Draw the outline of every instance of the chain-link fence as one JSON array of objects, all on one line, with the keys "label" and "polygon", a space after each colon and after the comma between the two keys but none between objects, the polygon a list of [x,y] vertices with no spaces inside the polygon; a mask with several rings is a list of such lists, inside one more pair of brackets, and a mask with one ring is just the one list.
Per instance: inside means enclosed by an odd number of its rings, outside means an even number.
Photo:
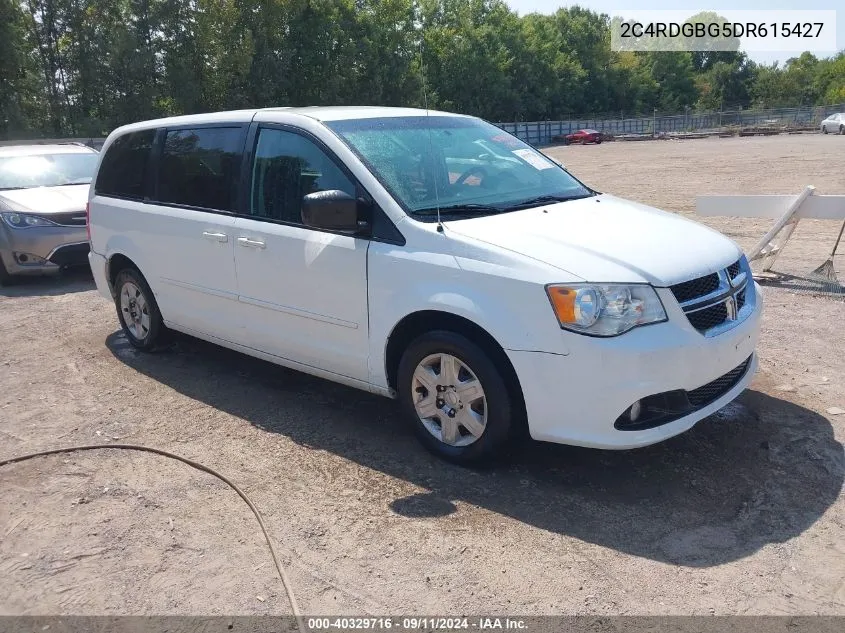
[{"label": "chain-link fence", "polygon": [[824,106],[751,110],[737,110],[710,112],[694,112],[690,110],[684,113],[629,117],[621,113],[616,117],[605,115],[579,117],[568,120],[498,123],[499,127],[533,145],[543,145],[551,143],[554,137],[573,133],[581,129],[594,129],[606,134],[616,136],[627,134],[646,135],[687,132],[692,133],[714,132],[739,128],[783,128],[795,130],[817,127],[823,119],[837,112],[845,112],[845,104],[833,104]]}]

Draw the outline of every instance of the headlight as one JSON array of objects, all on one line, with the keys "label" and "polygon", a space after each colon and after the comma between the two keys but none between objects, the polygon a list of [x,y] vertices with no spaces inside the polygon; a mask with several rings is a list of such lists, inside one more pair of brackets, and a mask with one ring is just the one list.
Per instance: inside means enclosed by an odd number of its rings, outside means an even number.
[{"label": "headlight", "polygon": [[661,302],[654,289],[647,285],[587,284],[553,284],[546,287],[547,294],[561,327],[581,333],[597,336],[615,336],[638,326],[668,320]]},{"label": "headlight", "polygon": [[8,213],[0,213],[0,216],[6,224],[15,229],[45,226],[57,226],[57,224],[45,218],[33,215],[10,212]]}]

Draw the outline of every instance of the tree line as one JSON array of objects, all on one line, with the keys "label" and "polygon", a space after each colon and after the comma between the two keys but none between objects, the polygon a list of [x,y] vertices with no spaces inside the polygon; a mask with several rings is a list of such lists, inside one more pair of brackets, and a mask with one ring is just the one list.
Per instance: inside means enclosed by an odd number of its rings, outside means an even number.
[{"label": "tree line", "polygon": [[518,15],[501,0],[0,0],[0,139],[39,136],[99,136],[124,123],[163,116],[239,108],[290,105],[352,104],[423,106],[474,114],[492,121],[557,120],[592,113],[625,114],[759,107],[782,107],[845,102],[845,53],[822,60],[806,52],[781,66],[756,64],[741,52],[611,52],[608,16],[577,7],[561,9],[551,15]]}]

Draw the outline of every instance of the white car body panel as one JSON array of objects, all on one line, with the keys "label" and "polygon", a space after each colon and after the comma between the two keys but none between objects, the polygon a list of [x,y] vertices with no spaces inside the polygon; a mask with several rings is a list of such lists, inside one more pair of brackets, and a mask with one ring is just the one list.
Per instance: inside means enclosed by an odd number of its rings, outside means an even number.
[{"label": "white car body panel", "polygon": [[246,346],[364,382],[368,379],[367,250],[370,241],[349,236],[318,232],[302,227],[269,223],[238,217],[235,226],[236,241],[244,237],[262,242],[262,247],[235,245],[235,266],[238,283],[241,325],[246,329]]},{"label": "white car body panel", "polygon": [[[720,335],[706,338],[692,326],[667,286],[725,269],[743,255],[737,245],[715,231],[675,215],[606,195],[491,216],[443,222],[441,226],[411,219],[363,163],[321,120],[419,114],[417,110],[373,108],[284,108],[175,118],[129,126],[114,131],[103,148],[102,157],[115,137],[128,130],[198,123],[255,121],[296,127],[315,136],[341,160],[404,236],[404,245],[317,231],[304,227],[104,197],[91,194],[92,252],[89,257],[99,291],[112,297],[107,274],[109,258],[119,253],[134,261],[150,283],[168,327],[283,365],[380,394],[394,395],[386,364],[386,350],[392,331],[405,317],[423,311],[439,311],[465,318],[489,333],[510,359],[525,396],[530,434],[536,439],[605,448],[629,448],[653,443],[680,433],[735,398],[753,377],[762,303],[754,283],[750,282],[748,317]],[[545,291],[547,283],[647,283],[656,287],[669,319],[610,338],[589,337],[560,328]],[[740,382],[715,402],[676,421],[643,431],[617,431],[612,423],[635,399],[674,389],[695,389],[732,370],[751,356],[753,361]],[[263,242],[263,248],[240,245],[238,237]],[[225,234],[225,242],[203,238],[206,232]]]},{"label": "white car body panel", "polygon": [[666,286],[708,274],[734,263],[740,255],[738,247],[718,232],[674,214],[606,195],[503,214],[452,222],[448,226],[454,232],[488,243],[494,248],[505,248],[546,263],[588,282],[649,283],[658,286]]},{"label": "white car body panel", "polygon": [[551,311],[544,287],[548,280],[561,278],[553,268],[506,252],[486,251],[474,244],[463,244],[450,236],[447,228],[443,234],[435,231],[435,224],[415,224],[416,231],[407,231],[408,243],[403,247],[373,242],[369,254],[370,358],[370,380],[379,389],[388,388],[385,351],[391,332],[405,316],[424,311],[440,311],[466,318],[487,331],[504,349],[525,350],[544,350],[558,354],[568,354],[565,340]]},{"label": "white car body panel", "polygon": [[[92,237],[98,251],[108,259],[118,253],[126,256],[138,265],[155,295],[160,308],[170,326],[205,330],[216,336],[228,338],[235,342],[243,342],[242,326],[239,319],[238,294],[234,263],[233,217],[195,210],[167,207],[149,203],[95,195],[92,199],[92,224],[96,223],[96,230]],[[226,241],[211,239],[206,234],[225,236]]]}]

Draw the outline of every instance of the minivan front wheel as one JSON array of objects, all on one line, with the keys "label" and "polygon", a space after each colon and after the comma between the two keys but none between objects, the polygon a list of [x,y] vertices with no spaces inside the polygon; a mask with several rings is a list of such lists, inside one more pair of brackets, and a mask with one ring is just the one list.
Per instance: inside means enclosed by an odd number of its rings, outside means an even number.
[{"label": "minivan front wheel", "polygon": [[503,456],[510,449],[517,434],[512,399],[506,382],[485,351],[462,335],[447,331],[434,331],[417,338],[403,354],[398,370],[397,381],[400,403],[421,442],[432,452],[450,461],[465,465],[481,464]]},{"label": "minivan front wheel", "polygon": [[142,275],[136,269],[128,268],[119,272],[115,279],[114,287],[116,292],[115,300],[119,321],[126,336],[132,346],[140,350],[149,351],[158,343],[164,328],[160,313],[152,292]]}]

